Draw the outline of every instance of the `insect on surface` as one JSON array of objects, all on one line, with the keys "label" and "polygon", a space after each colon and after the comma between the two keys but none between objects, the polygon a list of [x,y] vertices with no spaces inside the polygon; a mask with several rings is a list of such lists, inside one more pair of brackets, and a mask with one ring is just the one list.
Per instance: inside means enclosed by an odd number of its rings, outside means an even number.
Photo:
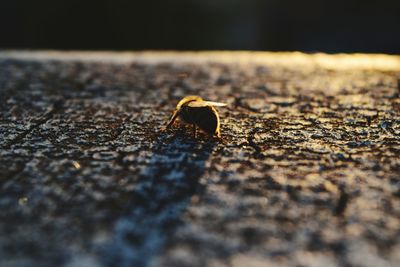
[{"label": "insect on surface", "polygon": [[221,137],[220,128],[220,121],[218,113],[215,107],[227,106],[226,104],[217,102],[207,101],[198,96],[186,96],[177,103],[176,109],[173,113],[170,119],[166,128],[170,128],[175,121],[178,116],[184,122],[193,125],[193,134],[196,138],[196,127],[198,127],[206,133],[211,137],[216,136],[219,138]]}]

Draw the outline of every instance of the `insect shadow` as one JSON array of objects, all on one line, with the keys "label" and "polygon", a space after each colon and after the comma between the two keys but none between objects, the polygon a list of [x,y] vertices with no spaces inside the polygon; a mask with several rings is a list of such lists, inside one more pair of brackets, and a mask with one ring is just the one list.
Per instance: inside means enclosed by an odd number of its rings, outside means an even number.
[{"label": "insect shadow", "polygon": [[181,222],[181,216],[190,203],[191,197],[201,190],[199,179],[205,171],[205,163],[210,156],[216,143],[208,141],[195,140],[182,135],[175,136],[169,141],[165,133],[157,140],[147,167],[143,170],[135,188],[135,204],[130,213],[118,222],[115,229],[113,246],[108,249],[107,261],[109,266],[148,266],[152,260],[159,254],[170,236]]}]

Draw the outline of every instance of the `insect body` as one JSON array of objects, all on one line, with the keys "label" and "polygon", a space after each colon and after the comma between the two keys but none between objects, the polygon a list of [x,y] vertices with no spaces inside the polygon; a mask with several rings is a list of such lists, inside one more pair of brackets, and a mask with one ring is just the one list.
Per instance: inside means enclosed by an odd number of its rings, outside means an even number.
[{"label": "insect body", "polygon": [[187,96],[180,100],[177,105],[175,110],[170,119],[166,128],[168,129],[174,122],[178,116],[185,122],[193,125],[193,133],[196,137],[196,127],[198,127],[211,136],[215,136],[220,137],[220,122],[218,113],[215,107],[220,106],[227,106],[223,103],[214,102],[210,101],[204,101],[201,97],[197,96]]}]

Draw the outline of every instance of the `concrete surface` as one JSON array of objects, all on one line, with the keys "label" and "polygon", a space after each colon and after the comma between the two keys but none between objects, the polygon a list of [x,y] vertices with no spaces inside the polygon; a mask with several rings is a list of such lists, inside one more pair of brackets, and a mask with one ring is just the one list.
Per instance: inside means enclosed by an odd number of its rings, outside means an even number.
[{"label": "concrete surface", "polygon": [[[200,53],[152,52],[140,53],[30,51],[1,51],[0,60],[0,267],[46,266],[122,266],[216,266],[400,266],[400,57],[381,55],[336,55],[289,53],[209,52]],[[219,108],[223,141],[218,143],[202,135],[193,140],[190,130],[179,124],[166,133],[162,129],[179,98],[192,94],[230,104],[225,108]]]}]

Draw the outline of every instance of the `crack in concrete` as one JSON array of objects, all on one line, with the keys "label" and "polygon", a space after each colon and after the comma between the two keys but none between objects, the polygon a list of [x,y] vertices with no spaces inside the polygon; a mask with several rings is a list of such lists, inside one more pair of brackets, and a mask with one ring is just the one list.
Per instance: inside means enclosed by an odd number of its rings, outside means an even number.
[{"label": "crack in concrete", "polygon": [[48,121],[57,113],[62,109],[64,102],[64,100],[59,100],[54,103],[51,106],[45,113],[38,118],[37,122],[32,125],[27,129],[21,133],[4,145],[3,149],[10,149],[12,146],[22,142],[29,133],[30,133],[44,124]]}]

